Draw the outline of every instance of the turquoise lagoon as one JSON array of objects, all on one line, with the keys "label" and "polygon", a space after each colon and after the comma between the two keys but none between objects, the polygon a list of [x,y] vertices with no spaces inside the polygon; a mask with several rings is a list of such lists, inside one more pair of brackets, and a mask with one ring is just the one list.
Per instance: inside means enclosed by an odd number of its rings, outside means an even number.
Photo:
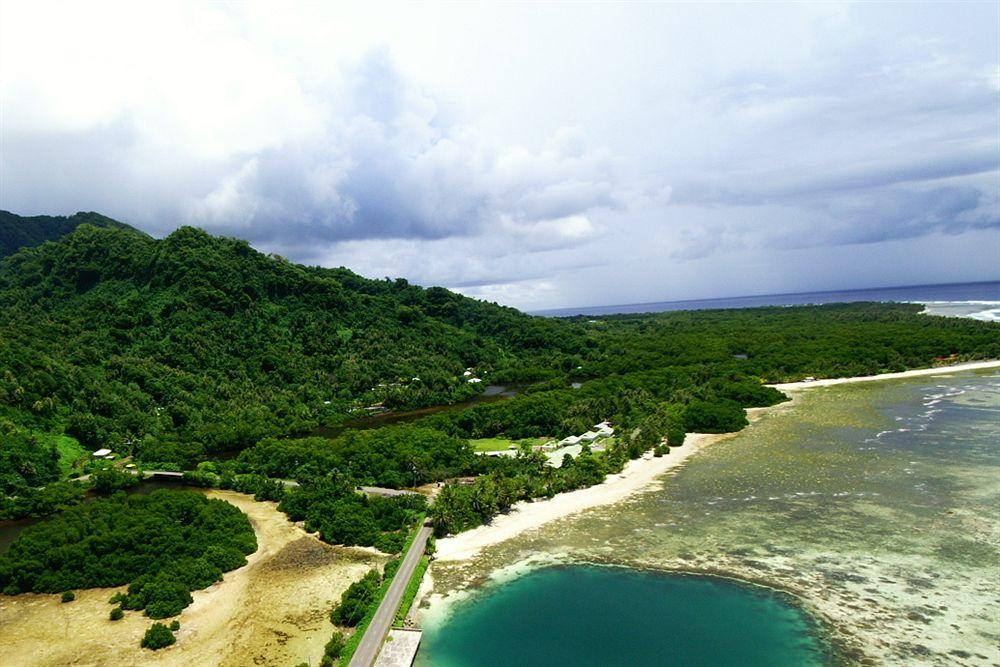
[{"label": "turquoise lagoon", "polygon": [[440,667],[478,666],[535,666],[570,665],[581,667],[616,665],[713,665],[738,664],[750,667],[810,666],[824,663],[823,650],[805,616],[771,591],[747,587],[719,578],[674,575],[624,568],[581,565],[549,567],[533,571],[493,590],[457,604],[448,623],[425,632],[423,653],[416,664]]}]

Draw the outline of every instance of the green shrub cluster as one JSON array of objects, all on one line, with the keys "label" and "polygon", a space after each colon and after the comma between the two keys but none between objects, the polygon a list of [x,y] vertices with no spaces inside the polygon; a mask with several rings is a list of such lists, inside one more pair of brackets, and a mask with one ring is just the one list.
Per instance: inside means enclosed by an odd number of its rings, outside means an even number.
[{"label": "green shrub cluster", "polygon": [[332,611],[330,617],[332,623],[344,627],[354,627],[361,622],[376,601],[378,590],[382,582],[382,577],[378,570],[374,569],[366,573],[362,579],[351,584],[343,594],[339,603]]},{"label": "green shrub cluster", "polygon": [[424,496],[409,494],[391,497],[367,496],[356,492],[352,482],[319,477],[303,480],[298,488],[289,489],[278,507],[294,521],[305,521],[307,531],[318,532],[322,540],[334,544],[374,546],[387,553],[399,552],[406,539],[408,527],[427,510]]}]

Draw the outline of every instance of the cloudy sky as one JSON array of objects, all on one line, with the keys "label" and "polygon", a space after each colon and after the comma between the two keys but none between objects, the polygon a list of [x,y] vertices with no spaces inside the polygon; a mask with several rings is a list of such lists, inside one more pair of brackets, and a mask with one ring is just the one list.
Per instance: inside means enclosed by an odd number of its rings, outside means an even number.
[{"label": "cloudy sky", "polygon": [[63,214],[94,209],[160,236],[184,223],[249,240],[257,247],[304,263],[349,267],[368,277],[399,276],[528,309],[1000,278],[1000,7],[997,3],[595,4],[162,3],[12,2],[0,2],[0,208],[23,214]]}]

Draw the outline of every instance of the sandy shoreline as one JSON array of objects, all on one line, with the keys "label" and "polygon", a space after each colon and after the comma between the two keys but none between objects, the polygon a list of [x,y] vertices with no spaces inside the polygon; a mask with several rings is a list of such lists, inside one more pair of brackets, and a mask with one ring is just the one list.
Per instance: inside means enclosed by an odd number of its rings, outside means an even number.
[{"label": "sandy shoreline", "polygon": [[987,361],[971,362],[939,367],[913,370],[869,376],[861,376],[842,378],[821,379],[807,382],[797,382],[768,385],[781,391],[795,391],[803,389],[836,385],[849,383],[897,379],[945,374],[953,372],[1000,368],[1000,359]]},{"label": "sandy shoreline", "polygon": [[[515,537],[523,532],[536,529],[550,522],[587,509],[618,502],[661,481],[659,477],[683,464],[688,458],[704,447],[734,434],[688,434],[684,446],[672,448],[669,454],[660,458],[642,458],[629,462],[620,474],[610,476],[601,484],[558,495],[548,500],[517,503],[510,513],[496,517],[491,523],[438,541],[436,559],[440,561],[459,561],[471,559],[485,548]],[[770,385],[777,389],[793,393],[801,390],[849,383],[885,380],[945,374],[953,372],[1000,368],[1000,359],[869,376],[827,379]],[[747,412],[751,421],[778,406],[751,408]]]},{"label": "sandy shoreline", "polygon": [[491,523],[451,537],[441,539],[437,542],[436,561],[458,561],[470,559],[483,549],[515,537],[526,531],[536,529],[550,522],[593,507],[615,503],[658,482],[661,475],[677,467],[702,448],[732,434],[688,434],[682,447],[673,447],[667,455],[657,458],[651,456],[630,461],[620,473],[610,476],[601,484],[557,495],[549,500],[516,503],[509,514],[499,515]]}]

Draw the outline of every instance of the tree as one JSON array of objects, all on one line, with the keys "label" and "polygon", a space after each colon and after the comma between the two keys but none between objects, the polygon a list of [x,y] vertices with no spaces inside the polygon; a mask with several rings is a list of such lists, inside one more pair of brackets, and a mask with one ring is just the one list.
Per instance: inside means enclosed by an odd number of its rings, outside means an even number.
[{"label": "tree", "polygon": [[141,647],[156,650],[172,645],[176,642],[176,638],[169,628],[161,623],[154,623],[146,632],[141,641]]}]

